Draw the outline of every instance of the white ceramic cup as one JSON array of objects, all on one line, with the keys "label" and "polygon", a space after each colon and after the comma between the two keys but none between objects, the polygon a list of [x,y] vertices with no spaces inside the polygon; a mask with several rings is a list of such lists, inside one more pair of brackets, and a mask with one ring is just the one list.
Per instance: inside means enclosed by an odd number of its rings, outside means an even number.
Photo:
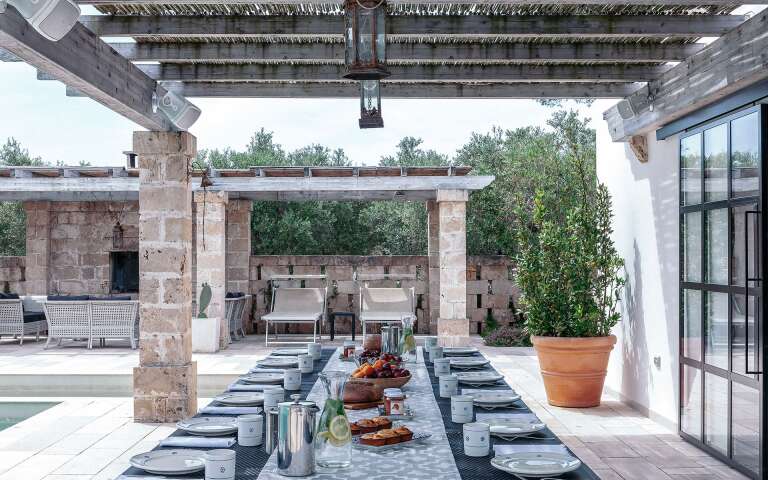
[{"label": "white ceramic cup", "polygon": [[307,348],[308,354],[314,359],[312,360],[317,360],[321,358],[322,352],[322,344],[315,342],[313,343],[308,343]]},{"label": "white ceramic cup", "polygon": [[301,373],[312,373],[314,364],[313,358],[308,354],[299,354],[298,357],[298,362]]},{"label": "white ceramic cup", "polygon": [[237,417],[238,433],[238,444],[241,446],[257,446],[263,444],[263,416],[260,414],[251,414],[247,415],[241,415]]},{"label": "white ceramic cup", "polygon": [[472,397],[464,395],[455,395],[451,397],[451,419],[453,423],[458,423],[462,424],[471,423],[473,420],[474,406]]},{"label": "white ceramic cup", "polygon": [[277,407],[277,404],[285,400],[284,393],[284,389],[279,386],[272,386],[266,387],[263,391],[264,399],[263,408],[264,406],[264,411],[268,411],[269,408]]},{"label": "white ceramic cup", "polygon": [[490,426],[485,423],[467,423],[463,425],[463,442],[465,455],[472,457],[484,457],[489,455],[490,451]]},{"label": "white ceramic cup", "polygon": [[437,359],[443,358],[443,349],[441,346],[435,345],[430,348],[429,353],[430,361],[433,362]]},{"label": "white ceramic cup", "polygon": [[300,390],[301,386],[301,370],[297,368],[292,369],[284,369],[284,378],[283,385],[285,390]]},{"label": "white ceramic cup", "polygon": [[453,396],[458,394],[458,376],[450,374],[452,375],[444,375],[439,377],[439,392],[441,398],[450,398]]},{"label": "white ceramic cup", "polygon": [[451,371],[450,366],[450,358],[439,358],[434,360],[433,365],[434,363],[434,375],[438,377],[445,375],[450,375]]},{"label": "white ceramic cup", "polygon": [[216,449],[205,452],[205,480],[234,480],[236,473],[235,469],[236,463],[236,451],[228,449]]},{"label": "white ceramic cup", "polygon": [[424,343],[425,349],[427,349],[428,350],[437,345],[437,337],[433,336],[428,336],[427,338],[426,336]]}]

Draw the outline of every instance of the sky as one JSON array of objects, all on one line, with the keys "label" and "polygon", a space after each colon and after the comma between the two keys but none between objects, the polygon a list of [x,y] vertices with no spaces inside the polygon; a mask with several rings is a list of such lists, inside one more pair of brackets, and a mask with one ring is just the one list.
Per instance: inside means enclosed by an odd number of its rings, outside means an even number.
[{"label": "sky", "polygon": [[[315,142],[331,148],[343,148],[354,165],[375,165],[381,156],[393,153],[398,142],[406,135],[422,138],[424,148],[451,155],[468,140],[472,132],[486,132],[495,126],[510,129],[531,125],[544,125],[553,110],[530,100],[468,99],[388,99],[384,97],[381,105],[386,128],[363,130],[358,129],[359,99],[223,99],[197,98],[192,100],[204,112],[190,131],[198,138],[198,149],[229,147],[242,150],[254,132],[261,128],[274,132],[275,141],[289,151]],[[131,149],[131,133],[141,127],[87,98],[66,97],[64,84],[54,81],[37,81],[35,69],[22,63],[0,63],[0,144],[10,137],[16,138],[34,155],[50,162],[61,161],[72,166],[84,161],[96,166],[124,165],[122,152]],[[590,107],[569,105],[593,119],[593,125],[602,122],[602,114],[614,101],[598,101]],[[765,5],[741,7],[736,13],[757,12]]]}]

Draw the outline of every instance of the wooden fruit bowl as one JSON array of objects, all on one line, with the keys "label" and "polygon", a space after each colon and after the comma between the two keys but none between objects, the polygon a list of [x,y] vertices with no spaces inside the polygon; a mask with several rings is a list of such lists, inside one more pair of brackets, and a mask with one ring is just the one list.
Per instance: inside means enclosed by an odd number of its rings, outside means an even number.
[{"label": "wooden fruit bowl", "polygon": [[386,388],[399,388],[403,386],[409,382],[411,378],[410,374],[404,377],[388,378],[354,378],[355,381],[363,382],[377,385],[383,389]]}]

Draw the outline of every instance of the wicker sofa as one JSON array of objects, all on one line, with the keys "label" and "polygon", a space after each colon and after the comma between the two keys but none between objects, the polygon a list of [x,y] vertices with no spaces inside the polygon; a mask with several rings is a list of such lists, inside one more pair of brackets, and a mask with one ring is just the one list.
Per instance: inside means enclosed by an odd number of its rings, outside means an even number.
[{"label": "wicker sofa", "polygon": [[25,336],[34,334],[37,342],[41,334],[47,330],[47,323],[43,312],[41,303],[38,301],[46,297],[21,297],[15,294],[0,294],[0,337],[5,336],[12,336],[18,339],[21,346]]},{"label": "wicker sofa", "polygon": [[128,297],[108,297],[104,298],[85,296],[49,296],[43,305],[48,326],[48,338],[46,344],[47,349],[54,340],[60,345],[63,339],[82,340],[87,340],[87,348],[92,348],[94,340],[98,340],[103,345],[107,339],[128,339],[133,349],[137,348],[138,301],[132,300]]}]

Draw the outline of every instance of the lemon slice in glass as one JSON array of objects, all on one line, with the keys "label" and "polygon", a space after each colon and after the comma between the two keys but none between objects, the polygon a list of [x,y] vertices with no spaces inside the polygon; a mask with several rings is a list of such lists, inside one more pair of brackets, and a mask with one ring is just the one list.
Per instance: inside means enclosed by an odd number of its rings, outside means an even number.
[{"label": "lemon slice in glass", "polygon": [[330,423],[328,433],[329,434],[328,441],[333,445],[337,447],[343,446],[351,441],[351,431],[349,423],[345,416],[335,416]]}]

